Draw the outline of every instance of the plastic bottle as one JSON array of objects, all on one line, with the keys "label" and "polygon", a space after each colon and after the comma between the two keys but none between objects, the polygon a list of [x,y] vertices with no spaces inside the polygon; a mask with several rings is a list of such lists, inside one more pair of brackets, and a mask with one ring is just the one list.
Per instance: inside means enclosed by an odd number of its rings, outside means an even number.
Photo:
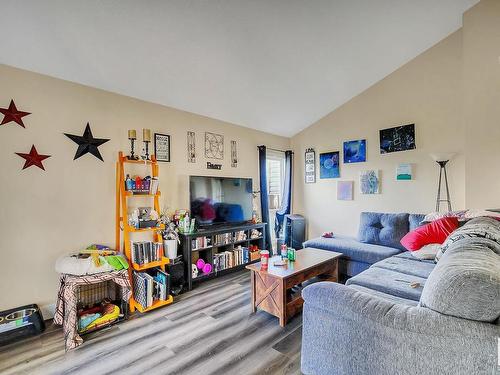
[{"label": "plastic bottle", "polygon": [[131,190],[133,189],[132,180],[129,175],[129,174],[126,175],[125,184],[125,190]]}]

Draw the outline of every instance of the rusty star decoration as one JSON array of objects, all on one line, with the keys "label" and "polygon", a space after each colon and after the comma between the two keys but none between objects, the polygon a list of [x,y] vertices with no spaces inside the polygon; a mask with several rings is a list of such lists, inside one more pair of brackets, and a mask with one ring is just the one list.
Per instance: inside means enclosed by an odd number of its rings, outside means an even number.
[{"label": "rusty star decoration", "polygon": [[23,170],[27,168],[32,166],[36,166],[45,171],[42,161],[50,157],[52,155],[46,155],[38,154],[38,153],[34,145],[32,145],[31,149],[29,153],[30,154],[20,153],[15,153],[19,156],[25,159],[25,163],[23,167]]},{"label": "rusty star decoration", "polygon": [[31,114],[32,113],[21,111],[19,111],[16,107],[14,102],[11,98],[11,101],[8,108],[0,108],[0,113],[1,113],[5,116],[0,124],[1,126],[10,122],[14,122],[21,126],[25,128],[22,118],[23,117]]}]

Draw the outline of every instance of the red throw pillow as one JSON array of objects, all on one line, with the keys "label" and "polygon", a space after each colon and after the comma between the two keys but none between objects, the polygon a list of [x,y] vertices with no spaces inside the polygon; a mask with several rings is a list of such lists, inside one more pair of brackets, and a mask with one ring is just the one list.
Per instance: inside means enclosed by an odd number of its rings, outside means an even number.
[{"label": "red throw pillow", "polygon": [[415,251],[420,249],[424,246],[430,244],[442,244],[451,233],[458,228],[459,225],[457,217],[445,217],[422,226],[406,234],[401,240],[401,244],[407,249],[411,251]]}]

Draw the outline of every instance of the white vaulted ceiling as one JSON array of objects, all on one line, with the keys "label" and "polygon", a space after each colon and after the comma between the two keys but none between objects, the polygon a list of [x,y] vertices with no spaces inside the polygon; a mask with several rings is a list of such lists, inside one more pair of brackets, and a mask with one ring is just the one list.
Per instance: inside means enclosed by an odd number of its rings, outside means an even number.
[{"label": "white vaulted ceiling", "polygon": [[245,0],[180,0],[176,1],[86,0],[0,0],[1,33],[0,63],[14,66],[261,130],[289,137],[310,125],[461,27],[463,13],[478,0]]}]

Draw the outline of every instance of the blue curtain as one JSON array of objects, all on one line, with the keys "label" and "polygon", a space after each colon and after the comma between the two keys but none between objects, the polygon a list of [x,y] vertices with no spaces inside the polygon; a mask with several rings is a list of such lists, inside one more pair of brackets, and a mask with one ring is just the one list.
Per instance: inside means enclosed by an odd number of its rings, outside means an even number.
[{"label": "blue curtain", "polygon": [[267,185],[267,174],[266,151],[266,146],[258,146],[259,158],[260,187],[260,193],[261,209],[262,221],[266,223],[265,232],[265,240],[266,250],[269,250],[272,255],[272,248],[269,223],[269,207]]},{"label": "blue curtain", "polygon": [[279,238],[279,234],[283,225],[285,215],[290,214],[291,206],[292,173],[293,151],[285,151],[285,171],[284,188],[281,206],[279,210],[276,213],[275,227],[274,230],[277,238]]}]

